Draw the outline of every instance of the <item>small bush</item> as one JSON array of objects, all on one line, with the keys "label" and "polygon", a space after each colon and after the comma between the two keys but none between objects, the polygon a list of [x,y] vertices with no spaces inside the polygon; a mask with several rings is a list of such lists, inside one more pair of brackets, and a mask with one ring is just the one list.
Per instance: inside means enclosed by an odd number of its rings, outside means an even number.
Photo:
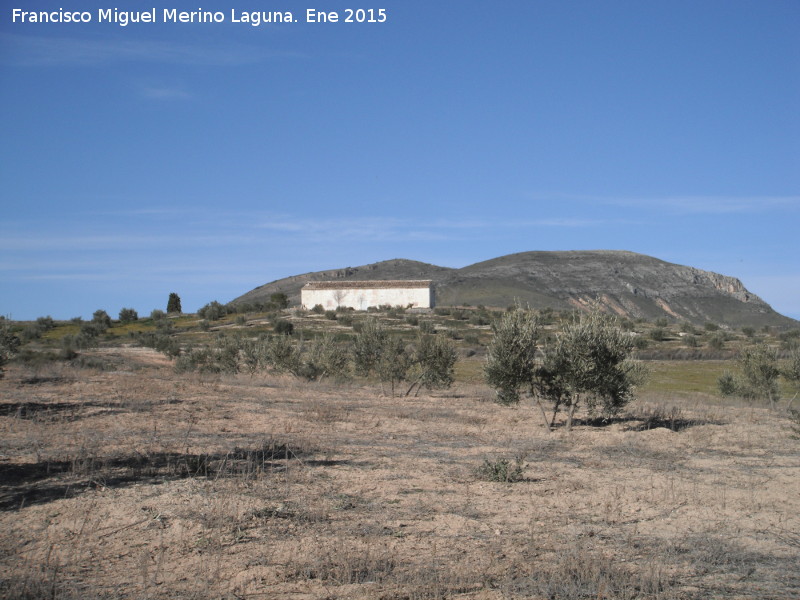
[{"label": "small bush", "polygon": [[727,397],[736,394],[737,388],[737,383],[733,373],[726,371],[717,379],[717,384],[720,394]]},{"label": "small bush", "polygon": [[119,321],[122,323],[128,323],[133,322],[138,320],[139,318],[137,311],[131,308],[122,308],[119,313]]},{"label": "small bush", "polygon": [[524,460],[520,457],[516,457],[513,463],[507,459],[503,458],[492,461],[485,459],[482,465],[475,470],[479,478],[487,481],[505,483],[512,483],[520,481],[523,479]]},{"label": "small bush", "polygon": [[654,327],[649,333],[650,338],[655,341],[663,341],[667,338],[665,329],[661,327]]},{"label": "small bush", "polygon": [[198,324],[199,328],[204,332],[208,332],[210,330],[211,326],[210,322],[206,319],[202,319]]},{"label": "small bush", "polygon": [[154,321],[160,321],[166,319],[167,315],[165,312],[159,309],[153,309],[150,314],[150,318]]},{"label": "small bush", "polygon": [[289,305],[289,298],[285,293],[281,292],[277,292],[270,295],[270,303],[274,305],[279,309],[286,309]]},{"label": "small bush", "polygon": [[93,317],[92,322],[101,328],[101,332],[103,332],[107,329],[111,327],[112,322],[108,314],[103,310],[99,309],[93,313]]},{"label": "small bush", "polygon": [[406,317],[406,323],[412,326],[418,326],[420,321],[418,317],[414,315],[410,315]]},{"label": "small bush", "polygon": [[324,314],[326,319],[331,320],[337,320],[337,313],[333,310],[326,310]]},{"label": "small bush", "polygon": [[275,321],[273,328],[276,334],[284,336],[291,336],[294,331],[294,325],[290,322],[283,319],[279,319]]},{"label": "small bush", "polygon": [[520,309],[504,313],[498,322],[493,325],[494,336],[488,348],[487,361],[484,367],[485,382],[496,392],[496,401],[503,405],[517,404],[520,399],[520,389],[529,387],[534,375],[534,364],[540,329],[538,317],[529,311]]},{"label": "small bush", "polygon": [[723,350],[726,339],[726,336],[719,332],[710,337],[708,343],[709,347],[715,350]]},{"label": "small bush", "polygon": [[4,318],[0,323],[0,378],[4,377],[4,368],[10,359],[15,355],[21,344],[20,338],[13,333],[10,326]]},{"label": "small bush", "polygon": [[200,308],[196,314],[203,319],[212,320],[210,321],[218,320],[225,316],[228,312],[225,306],[215,300]]},{"label": "small bush", "polygon": [[47,315],[49,316],[41,317],[37,318],[36,323],[43,331],[49,331],[55,327],[55,323],[51,316]]},{"label": "small bush", "polygon": [[243,326],[247,324],[247,319],[245,315],[238,315],[235,319],[235,324],[239,326]]},{"label": "small bush", "polygon": [[711,322],[707,322],[704,326],[705,330],[710,332],[714,332],[719,330],[719,326],[715,323]]},{"label": "small bush", "polygon": [[312,313],[317,314],[323,314],[325,311],[324,307],[320,304],[316,304],[311,310]]},{"label": "small bush", "polygon": [[488,316],[484,314],[478,313],[479,314],[474,314],[469,317],[469,324],[476,326],[484,326],[490,324],[490,320]]},{"label": "small bush", "polygon": [[419,329],[421,333],[429,334],[433,334],[437,331],[434,324],[432,321],[424,320],[419,322]]}]

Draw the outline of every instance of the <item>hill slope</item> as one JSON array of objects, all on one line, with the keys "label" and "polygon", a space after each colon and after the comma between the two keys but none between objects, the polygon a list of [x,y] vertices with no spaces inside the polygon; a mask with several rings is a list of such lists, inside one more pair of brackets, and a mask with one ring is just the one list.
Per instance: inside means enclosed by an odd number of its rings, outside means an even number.
[{"label": "hill slope", "polygon": [[558,310],[582,308],[597,299],[611,312],[627,317],[652,319],[666,317],[700,324],[710,321],[735,327],[767,325],[785,327],[797,326],[798,322],[775,312],[769,305],[746,289],[738,279],[691,267],[674,264],[634,252],[601,250],[597,251],[527,252],[504,256],[456,269],[402,259],[395,259],[358,267],[309,273],[279,280],[261,286],[233,300],[237,304],[267,300],[271,294],[280,291],[288,294],[293,305],[299,303],[301,286],[310,281],[331,280],[432,279],[435,283],[437,305],[483,305],[504,307],[517,301],[535,308],[551,307]]}]

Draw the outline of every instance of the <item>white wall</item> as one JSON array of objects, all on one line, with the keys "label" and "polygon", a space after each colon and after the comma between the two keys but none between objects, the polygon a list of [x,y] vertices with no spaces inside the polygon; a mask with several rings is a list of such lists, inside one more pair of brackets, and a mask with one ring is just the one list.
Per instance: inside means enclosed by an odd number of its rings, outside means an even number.
[{"label": "white wall", "polygon": [[353,288],[347,289],[301,290],[301,304],[309,310],[319,303],[326,309],[333,310],[340,306],[353,308],[357,310],[366,310],[370,307],[383,305],[398,306],[410,306],[422,308],[432,308],[433,293],[430,288],[424,287],[422,288],[377,288],[365,289]]}]

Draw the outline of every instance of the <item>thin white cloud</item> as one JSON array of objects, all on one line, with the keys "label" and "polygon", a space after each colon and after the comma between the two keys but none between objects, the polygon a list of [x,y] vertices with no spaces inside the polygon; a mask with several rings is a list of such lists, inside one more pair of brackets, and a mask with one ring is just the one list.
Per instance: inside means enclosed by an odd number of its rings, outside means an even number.
[{"label": "thin white cloud", "polygon": [[8,65],[34,67],[65,66],[91,66],[106,65],[124,62],[144,62],[214,66],[232,66],[256,63],[271,58],[293,58],[302,57],[300,53],[268,51],[259,48],[237,44],[216,45],[212,44],[194,45],[169,41],[133,39],[47,37],[0,33],[0,62]]}]

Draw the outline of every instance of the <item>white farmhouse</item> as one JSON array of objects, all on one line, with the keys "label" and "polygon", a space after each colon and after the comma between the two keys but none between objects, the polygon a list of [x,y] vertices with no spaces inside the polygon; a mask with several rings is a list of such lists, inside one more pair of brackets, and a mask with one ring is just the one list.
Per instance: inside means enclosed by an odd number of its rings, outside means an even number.
[{"label": "white farmhouse", "polygon": [[326,309],[332,310],[338,307],[349,307],[359,310],[385,305],[418,308],[432,308],[434,304],[434,294],[432,280],[375,280],[373,281],[320,281],[307,283],[301,290],[301,304],[308,309],[320,304]]}]

